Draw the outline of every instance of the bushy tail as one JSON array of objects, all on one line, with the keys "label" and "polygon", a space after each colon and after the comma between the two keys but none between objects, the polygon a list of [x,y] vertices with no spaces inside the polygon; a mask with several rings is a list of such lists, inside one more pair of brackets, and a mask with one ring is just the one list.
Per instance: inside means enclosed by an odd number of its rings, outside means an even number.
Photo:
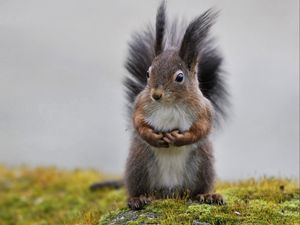
[{"label": "bushy tail", "polygon": [[216,112],[216,121],[219,122],[225,119],[229,104],[227,88],[224,73],[221,68],[223,59],[216,48],[213,46],[213,42],[209,35],[210,29],[214,23],[217,13],[213,10],[208,10],[192,21],[186,26],[181,25],[177,20],[167,26],[166,21],[165,2],[163,1],[159,7],[157,13],[155,31],[152,26],[148,26],[145,30],[138,33],[134,33],[132,40],[129,44],[129,53],[126,61],[125,66],[130,75],[125,78],[124,84],[126,89],[129,112],[131,115],[131,108],[136,97],[145,87],[147,83],[146,73],[156,55],[167,48],[174,48],[178,50],[178,54],[186,63],[190,70],[193,66],[197,66],[197,70],[200,89],[206,98],[210,100],[214,107]]},{"label": "bushy tail", "polygon": [[109,180],[111,181],[107,181],[99,182],[95,183],[90,186],[90,190],[93,191],[94,191],[107,188],[116,189],[118,189],[124,186],[124,184],[123,180]]}]

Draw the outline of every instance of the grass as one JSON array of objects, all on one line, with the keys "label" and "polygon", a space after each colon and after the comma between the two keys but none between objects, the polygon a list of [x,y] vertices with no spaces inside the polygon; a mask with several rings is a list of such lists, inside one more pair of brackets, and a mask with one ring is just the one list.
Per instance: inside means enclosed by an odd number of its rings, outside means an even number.
[{"label": "grass", "polygon": [[129,211],[126,207],[126,193],[124,189],[116,190],[106,190],[95,192],[89,192],[88,185],[96,181],[106,179],[104,175],[92,170],[80,170],[66,171],[53,168],[37,168],[33,169],[25,167],[11,168],[0,166],[0,225],[41,225],[45,224],[90,225],[106,224],[114,222],[120,224],[190,224],[200,222],[206,222],[212,224],[300,224],[300,195],[298,182],[287,179],[272,178],[250,179],[237,182],[218,182],[216,189],[218,193],[224,194],[228,204],[224,206],[213,206],[175,199],[171,199],[155,201],[143,210],[136,212]]}]

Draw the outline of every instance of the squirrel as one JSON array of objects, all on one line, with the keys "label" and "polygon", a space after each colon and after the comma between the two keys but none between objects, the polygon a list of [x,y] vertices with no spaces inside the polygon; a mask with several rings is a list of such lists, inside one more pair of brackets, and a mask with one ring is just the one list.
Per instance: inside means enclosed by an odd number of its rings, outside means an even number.
[{"label": "squirrel", "polygon": [[221,120],[226,118],[226,109],[229,103],[227,90],[224,77],[221,69],[222,59],[209,36],[210,29],[214,23],[217,13],[211,8],[193,20],[185,28],[175,21],[167,26],[165,1],[162,1],[157,11],[155,29],[149,27],[142,32],[135,34],[129,45],[129,54],[125,66],[130,75],[126,77],[124,82],[127,95],[129,122],[132,132],[130,149],[126,165],[124,181],[97,183],[91,186],[92,191],[107,186],[118,188],[125,184],[128,194],[128,206],[135,210],[141,209],[155,199],[174,197],[182,198],[186,196],[193,200],[205,203],[224,204],[224,200],[221,194],[212,193],[214,186],[215,177],[213,147],[209,137],[212,131]]}]

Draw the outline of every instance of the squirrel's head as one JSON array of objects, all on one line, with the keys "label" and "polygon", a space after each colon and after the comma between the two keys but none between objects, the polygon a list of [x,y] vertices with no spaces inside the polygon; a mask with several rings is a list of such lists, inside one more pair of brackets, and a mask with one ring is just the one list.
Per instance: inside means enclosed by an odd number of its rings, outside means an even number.
[{"label": "squirrel's head", "polygon": [[174,101],[178,101],[187,97],[187,94],[194,90],[198,90],[198,83],[197,74],[195,70],[189,70],[185,62],[181,58],[176,50],[167,50],[156,56],[148,70],[146,74],[147,78],[147,84],[152,100],[155,101],[165,103],[173,103]]},{"label": "squirrel's head", "polygon": [[[202,50],[209,31],[214,21],[216,14],[210,9],[192,21],[186,29],[182,39],[180,45],[173,49],[165,50],[164,42],[166,18],[165,11],[165,4],[164,0],[158,9],[156,20],[156,33],[154,49],[155,56],[145,76],[147,76],[147,87],[153,100],[158,102],[171,103],[179,100],[183,100],[190,95],[195,94],[202,95],[199,86],[197,74],[197,70],[198,64],[201,59]],[[169,35],[177,35],[172,33]]]}]

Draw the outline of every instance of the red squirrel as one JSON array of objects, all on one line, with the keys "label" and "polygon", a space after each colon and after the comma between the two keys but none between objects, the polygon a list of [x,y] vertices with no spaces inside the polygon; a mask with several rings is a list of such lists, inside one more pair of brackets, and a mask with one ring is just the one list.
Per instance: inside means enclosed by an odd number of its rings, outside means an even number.
[{"label": "red squirrel", "polygon": [[[221,119],[225,118],[226,108],[228,104],[227,91],[221,69],[222,58],[213,46],[208,34],[217,14],[212,10],[208,10],[192,21],[186,28],[179,26],[176,21],[168,27],[166,21],[165,4],[164,0],[157,10],[155,30],[150,27],[143,32],[135,34],[129,46],[129,55],[127,59],[126,66],[130,76],[126,77],[124,84],[126,88],[128,101],[129,121],[132,132],[131,143],[125,173],[124,183],[128,193],[128,206],[132,209],[141,209],[153,199],[187,196],[193,200],[206,203],[224,204],[224,198],[219,194],[212,194],[215,178],[213,148],[209,136],[215,124]],[[95,189],[105,186],[113,186],[120,187],[121,183],[96,183],[91,189]]]}]

